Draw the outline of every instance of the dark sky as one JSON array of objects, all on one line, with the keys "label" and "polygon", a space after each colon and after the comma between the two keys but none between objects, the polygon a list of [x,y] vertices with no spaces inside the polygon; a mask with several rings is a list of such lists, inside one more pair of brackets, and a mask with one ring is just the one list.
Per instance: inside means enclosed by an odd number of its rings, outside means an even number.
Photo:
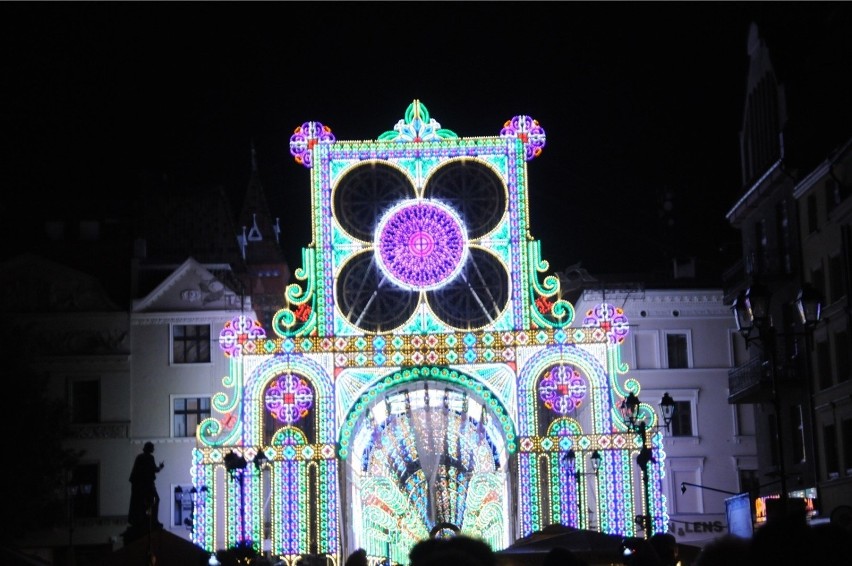
[{"label": "dark sky", "polygon": [[[250,3],[96,2],[0,3],[3,87],[0,180],[17,216],[37,218],[40,207],[94,206],[103,197],[126,203],[138,188],[166,176],[174,188],[224,185],[238,207],[248,180],[251,140],[255,141],[261,178],[274,213],[281,215],[285,252],[293,269],[301,262],[300,250],[310,242],[308,170],[293,162],[287,143],[294,128],[311,119],[330,126],[338,139],[373,139],[394,126],[412,100],[419,99],[441,125],[464,137],[498,134],[503,121],[522,113],[538,119],[548,135],[545,151],[528,165],[533,237],[542,241],[542,253],[555,270],[577,263],[598,272],[631,271],[693,253],[726,267],[739,251],[737,237],[724,218],[741,190],[738,141],[746,79],[746,41],[749,22],[756,21],[776,52],[780,78],[811,85],[789,112],[804,116],[850,98],[852,16],[847,3],[789,2],[648,3],[480,2],[268,2]],[[849,108],[833,125],[852,135]],[[667,194],[673,208],[661,217]]]}]

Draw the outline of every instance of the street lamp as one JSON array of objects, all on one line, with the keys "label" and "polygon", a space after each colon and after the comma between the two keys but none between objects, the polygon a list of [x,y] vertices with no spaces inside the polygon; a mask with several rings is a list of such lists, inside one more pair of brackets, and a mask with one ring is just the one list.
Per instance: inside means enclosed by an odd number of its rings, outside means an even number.
[{"label": "street lamp", "polygon": [[[194,520],[195,506],[199,495],[206,497],[208,489],[207,486],[201,486],[200,490],[193,486],[192,486],[188,493],[190,501],[189,516],[183,519],[183,524],[190,532],[194,532]],[[181,486],[177,485],[174,490],[174,496],[176,505],[180,506],[182,515],[183,504],[186,496]]]},{"label": "street lamp", "polygon": [[[645,420],[639,418],[640,399],[631,391],[620,405],[623,420],[630,430],[639,433],[641,437],[642,447],[636,459],[637,463],[641,470],[643,488],[644,514],[638,517],[646,539],[650,537],[653,526],[650,508],[649,464],[656,462],[647,438],[647,424]],[[664,425],[667,431],[674,414],[675,402],[666,391],[661,400],[660,407]],[[655,428],[661,428],[658,424]]]},{"label": "street lamp", "polygon": [[722,489],[716,488],[688,482],[681,482],[680,490],[683,495],[687,490],[687,486],[691,486],[696,487],[702,489],[709,490],[725,494],[732,495],[740,495],[740,493]]},{"label": "street lamp", "polygon": [[584,476],[597,476],[599,470],[602,462],[602,456],[598,450],[594,450],[591,454],[590,459],[592,472],[582,472],[577,466],[577,455],[573,448],[568,450],[563,459],[566,462],[569,474],[575,478],[577,490],[578,524],[582,519],[582,506],[583,498],[582,494],[584,483],[580,480]]},{"label": "street lamp", "polygon": [[793,304],[798,317],[799,324],[804,328],[804,332],[779,333],[776,329],[770,311],[772,295],[768,288],[756,281],[752,286],[741,292],[735,299],[731,307],[738,330],[744,338],[747,346],[755,342],[759,343],[764,361],[768,368],[771,386],[771,399],[774,415],[776,452],[779,460],[780,502],[782,514],[787,512],[789,495],[787,485],[786,461],[781,433],[781,403],[778,388],[777,336],[804,336],[808,341],[809,347],[813,329],[820,321],[822,301],[821,294],[809,284],[805,284],[799,291]]}]

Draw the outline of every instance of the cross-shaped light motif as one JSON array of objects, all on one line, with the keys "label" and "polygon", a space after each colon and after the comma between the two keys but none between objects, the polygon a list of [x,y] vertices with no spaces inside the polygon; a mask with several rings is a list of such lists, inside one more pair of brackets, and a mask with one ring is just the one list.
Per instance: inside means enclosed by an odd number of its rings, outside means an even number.
[{"label": "cross-shaped light motif", "polygon": [[571,366],[559,365],[553,367],[545,373],[539,385],[540,397],[546,407],[561,415],[568,414],[580,406],[586,395],[587,388],[585,381],[579,373]]},{"label": "cross-shaped light motif", "polygon": [[307,415],[313,401],[313,394],[305,379],[291,373],[279,377],[268,389],[265,396],[265,404],[267,408],[277,420],[288,424],[292,424]]}]

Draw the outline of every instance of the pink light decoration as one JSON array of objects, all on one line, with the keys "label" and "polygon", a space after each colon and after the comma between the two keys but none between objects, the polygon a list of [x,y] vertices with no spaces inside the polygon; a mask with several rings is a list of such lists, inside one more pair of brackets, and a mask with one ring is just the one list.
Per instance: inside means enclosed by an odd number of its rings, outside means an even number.
[{"label": "pink light decoration", "polygon": [[629,331],[629,325],[628,320],[622,308],[613,306],[607,303],[603,303],[589,310],[588,310],[583,321],[583,327],[598,327],[605,332],[611,344],[622,344]]},{"label": "pink light decoration", "polygon": [[227,322],[224,327],[219,336],[219,345],[226,357],[239,357],[244,353],[252,353],[255,348],[253,340],[266,337],[265,331],[259,322],[249,317],[241,315]]},{"label": "pink light decoration", "polygon": [[526,115],[519,115],[505,122],[500,134],[501,137],[511,137],[520,139],[523,143],[525,148],[525,160],[530,161],[534,158],[540,155],[546,143],[546,137],[544,129],[540,126],[539,122],[531,117]]},{"label": "pink light decoration", "polygon": [[265,395],[265,403],[266,407],[276,419],[287,424],[292,424],[306,416],[313,402],[313,393],[305,380],[298,376],[288,373],[277,378],[275,382],[269,387]]},{"label": "pink light decoration", "polygon": [[294,157],[295,161],[307,168],[312,168],[312,150],[317,143],[333,143],[336,139],[330,127],[326,126],[319,122],[308,121],[296,128],[290,139],[290,152]]},{"label": "pink light decoration", "polygon": [[552,368],[545,373],[539,385],[540,397],[545,407],[561,415],[568,414],[580,407],[587,391],[585,380],[572,367],[560,365]]}]

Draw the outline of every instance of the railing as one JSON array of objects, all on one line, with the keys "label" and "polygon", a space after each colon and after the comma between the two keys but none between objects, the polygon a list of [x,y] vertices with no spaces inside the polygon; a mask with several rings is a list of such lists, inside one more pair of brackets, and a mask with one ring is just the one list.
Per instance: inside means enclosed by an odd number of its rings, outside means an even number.
[{"label": "railing", "polygon": [[771,399],[772,383],[771,375],[768,363],[758,358],[755,358],[745,364],[732,369],[728,372],[729,403],[752,403]]}]

